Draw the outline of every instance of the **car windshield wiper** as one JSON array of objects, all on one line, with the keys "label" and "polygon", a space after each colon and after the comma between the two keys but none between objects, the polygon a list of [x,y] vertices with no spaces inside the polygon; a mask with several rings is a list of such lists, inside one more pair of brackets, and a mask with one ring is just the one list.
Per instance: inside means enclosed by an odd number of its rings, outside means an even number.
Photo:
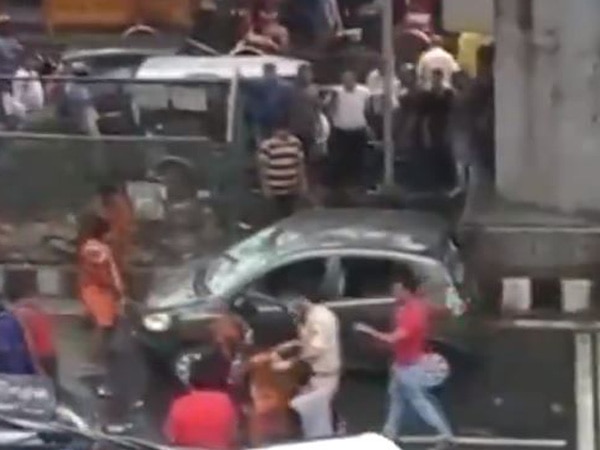
[{"label": "car windshield wiper", "polygon": [[24,431],[37,432],[44,432],[68,434],[92,441],[97,442],[105,442],[125,449],[138,450],[169,450],[169,447],[141,439],[132,437],[119,437],[100,432],[90,429],[81,429],[58,423],[41,423],[33,421],[8,417],[0,415],[0,425],[8,426],[14,428]]}]

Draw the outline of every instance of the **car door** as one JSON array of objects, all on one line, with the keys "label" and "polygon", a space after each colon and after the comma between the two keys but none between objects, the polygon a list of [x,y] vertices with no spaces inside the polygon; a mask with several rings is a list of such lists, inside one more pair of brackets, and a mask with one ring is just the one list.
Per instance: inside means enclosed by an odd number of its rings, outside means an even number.
[{"label": "car door", "polygon": [[[326,257],[308,257],[281,264],[264,275],[250,283],[233,303],[233,309],[241,315],[249,324],[253,331],[255,344],[260,348],[267,348],[287,340],[296,338],[297,334],[295,321],[286,304],[291,300],[304,293],[313,286],[319,286],[323,279],[326,265]],[[243,308],[245,301],[247,307]]]},{"label": "car door", "polygon": [[374,370],[386,368],[389,352],[388,347],[377,342],[372,338],[354,330],[353,325],[359,321],[381,330],[389,330],[391,323],[391,317],[394,302],[391,294],[392,280],[392,270],[397,262],[390,258],[357,256],[338,256],[344,280],[341,295],[336,298],[328,298],[325,304],[338,315],[341,323],[343,352],[346,367],[354,369],[361,369]]}]

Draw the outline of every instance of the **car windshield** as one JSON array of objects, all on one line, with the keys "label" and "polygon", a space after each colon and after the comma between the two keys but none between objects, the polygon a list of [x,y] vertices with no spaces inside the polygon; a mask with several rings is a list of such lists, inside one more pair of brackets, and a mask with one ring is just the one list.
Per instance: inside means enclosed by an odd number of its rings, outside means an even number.
[{"label": "car windshield", "polygon": [[205,284],[212,294],[220,296],[234,288],[241,281],[246,280],[250,274],[258,272],[263,268],[273,263],[280,256],[282,247],[287,247],[292,241],[296,241],[301,235],[287,231],[275,226],[266,228],[227,250],[224,254],[211,264],[205,278]]}]

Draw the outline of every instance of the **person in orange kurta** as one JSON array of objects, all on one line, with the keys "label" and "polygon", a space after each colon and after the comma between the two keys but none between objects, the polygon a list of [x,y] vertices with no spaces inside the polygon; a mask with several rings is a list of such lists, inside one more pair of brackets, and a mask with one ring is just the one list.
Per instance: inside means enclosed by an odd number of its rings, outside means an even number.
[{"label": "person in orange kurta", "polygon": [[95,207],[96,212],[107,221],[110,227],[110,233],[108,242],[111,247],[116,264],[119,270],[122,275],[126,274],[133,245],[133,240],[136,228],[133,206],[127,194],[122,186],[114,185],[106,185],[101,187],[98,192],[97,203]]},{"label": "person in orange kurta", "polygon": [[[80,231],[78,250],[78,273],[79,295],[94,324],[93,359],[98,363],[106,367],[108,360],[108,351],[110,339],[118,318],[119,307],[124,294],[122,279],[114,259],[112,249],[107,243],[110,227],[105,218],[95,215],[84,218]],[[106,387],[100,386],[97,392],[101,395],[106,395],[107,391]]]}]

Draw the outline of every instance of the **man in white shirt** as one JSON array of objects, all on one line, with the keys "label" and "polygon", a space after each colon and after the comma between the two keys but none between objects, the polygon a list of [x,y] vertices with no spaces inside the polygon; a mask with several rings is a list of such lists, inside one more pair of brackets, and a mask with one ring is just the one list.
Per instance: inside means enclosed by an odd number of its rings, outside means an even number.
[{"label": "man in white shirt", "polygon": [[[369,120],[372,128],[378,139],[383,139],[383,133],[384,96],[384,68],[382,62],[380,65],[371,71],[366,78],[366,85],[370,92],[370,97],[368,109]],[[400,80],[394,75],[391,103],[394,110],[398,108],[402,88]]]},{"label": "man in white shirt", "polygon": [[364,178],[363,168],[365,163],[365,152],[368,142],[368,124],[366,114],[366,109],[370,96],[369,88],[357,84],[356,74],[348,70],[342,76],[342,85],[334,88],[333,96],[330,105],[330,114],[333,127],[330,146],[331,182],[335,187],[344,189],[352,186],[361,185]]},{"label": "man in white shirt", "polygon": [[431,89],[433,74],[437,69],[443,73],[443,82],[446,87],[452,87],[452,76],[461,70],[459,65],[454,56],[443,48],[443,42],[440,36],[433,36],[430,48],[421,55],[417,67],[417,73],[419,84],[422,88],[427,90]]},{"label": "man in white shirt", "polygon": [[44,90],[38,72],[34,69],[37,61],[31,58],[25,61],[17,70],[12,85],[12,90],[14,101],[19,103],[24,109],[25,113],[30,113],[42,109],[44,105]]},{"label": "man in white shirt", "polygon": [[312,376],[306,388],[292,400],[291,406],[301,415],[306,439],[331,436],[335,433],[334,418],[332,402],[339,387],[341,367],[341,355],[339,321],[336,315],[324,305],[313,303],[307,299],[303,298],[292,301],[290,308],[298,318],[298,340],[281,345],[279,350],[297,346],[300,350],[299,358],[309,364],[312,369]]}]

